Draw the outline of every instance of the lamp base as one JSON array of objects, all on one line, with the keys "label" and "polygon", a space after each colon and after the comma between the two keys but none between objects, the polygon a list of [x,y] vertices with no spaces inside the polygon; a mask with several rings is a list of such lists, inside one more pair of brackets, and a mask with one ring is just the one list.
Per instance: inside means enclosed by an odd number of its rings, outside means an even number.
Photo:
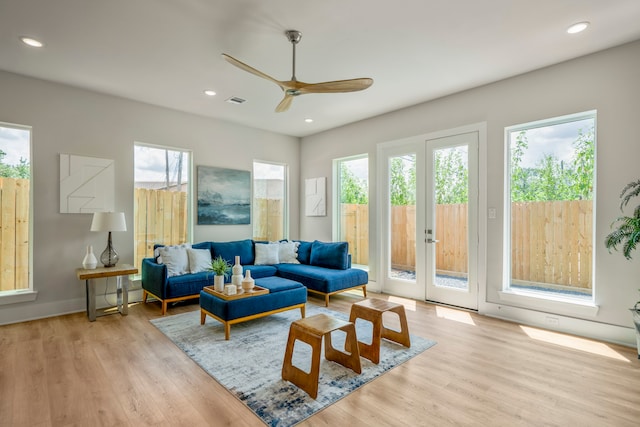
[{"label": "lamp base", "polygon": [[101,253],[100,260],[104,267],[114,267],[119,260],[119,256],[113,247],[112,243],[111,232],[109,232],[108,237],[108,243],[106,249]]}]

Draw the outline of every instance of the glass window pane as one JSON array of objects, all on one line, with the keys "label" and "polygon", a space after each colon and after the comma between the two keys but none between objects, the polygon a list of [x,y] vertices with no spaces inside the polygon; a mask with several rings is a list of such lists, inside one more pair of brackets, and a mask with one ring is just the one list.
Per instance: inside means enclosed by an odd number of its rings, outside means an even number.
[{"label": "glass window pane", "polygon": [[143,258],[153,256],[153,248],[155,244],[172,245],[186,243],[189,239],[188,233],[189,215],[189,205],[188,201],[190,153],[189,152],[135,144],[134,154],[134,263],[139,269]]},{"label": "glass window pane", "polygon": [[340,209],[339,227],[339,240],[349,242],[349,251],[352,257],[352,267],[366,269],[369,262],[369,215],[368,192],[368,156],[338,161],[338,173]]},{"label": "glass window pane", "polygon": [[29,223],[31,219],[30,212],[30,146],[31,130],[25,128],[5,126],[0,126],[0,203],[2,210],[2,239],[0,239],[0,292],[30,289],[29,265],[30,229]]},{"label": "glass window pane", "polygon": [[253,169],[253,236],[254,240],[265,241],[277,241],[285,238],[285,222],[286,166],[281,164],[277,164],[255,161]]},{"label": "glass window pane", "polygon": [[523,126],[510,129],[508,133],[510,160],[509,170],[511,211],[510,226],[511,263],[510,288],[520,290],[550,292],[560,296],[592,298],[593,292],[593,193],[595,154],[595,115],[587,115],[569,120],[552,120],[529,127]]},{"label": "glass window pane", "polygon": [[390,266],[389,277],[415,281],[416,277],[416,157],[414,153],[389,158],[389,175],[390,179],[389,190],[391,230],[390,243],[390,259],[388,263]]}]

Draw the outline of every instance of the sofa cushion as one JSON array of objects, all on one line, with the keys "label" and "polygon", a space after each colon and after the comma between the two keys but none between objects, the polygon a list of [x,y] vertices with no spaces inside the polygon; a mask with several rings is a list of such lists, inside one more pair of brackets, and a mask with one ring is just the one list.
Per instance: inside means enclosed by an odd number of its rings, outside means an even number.
[{"label": "sofa cushion", "polygon": [[233,265],[235,262],[235,256],[240,256],[240,264],[245,265],[254,264],[254,258],[255,260],[253,245],[253,241],[249,239],[244,240],[227,242],[211,242],[212,252],[212,257],[222,256],[226,260]]},{"label": "sofa cushion", "polygon": [[309,289],[321,292],[328,293],[342,290],[356,286],[368,284],[368,273],[363,270],[352,268],[343,270],[313,266],[301,264],[278,264],[278,276],[300,282]]},{"label": "sofa cushion", "polygon": [[165,299],[176,298],[193,295],[197,295],[202,290],[204,286],[208,286],[213,285],[213,272],[202,272],[198,273],[171,277],[167,279],[166,291],[164,297]]},{"label": "sofa cushion", "polygon": [[250,270],[252,278],[257,279],[266,277],[270,277],[276,275],[277,271],[276,267],[271,265],[243,265],[243,276],[245,275],[247,270]]},{"label": "sofa cushion", "polygon": [[348,242],[321,242],[317,240],[312,243],[310,261],[310,265],[328,268],[344,270],[348,268]]},{"label": "sofa cushion", "polygon": [[210,249],[199,249],[187,248],[187,253],[189,264],[189,272],[193,274],[194,273],[202,272],[210,270],[212,261]]},{"label": "sofa cushion", "polygon": [[170,277],[182,275],[189,273],[189,262],[187,253],[187,249],[191,248],[191,244],[182,244],[184,245],[165,246],[157,248],[159,253],[158,262],[167,265],[167,276]]},{"label": "sofa cushion", "polygon": [[300,288],[298,287],[304,286],[299,282],[284,278],[275,276],[258,279],[256,279],[255,284],[258,286],[269,289],[270,293],[275,293],[291,289]]},{"label": "sofa cushion", "polygon": [[297,258],[300,263],[305,264],[310,264],[310,258],[311,254],[312,242],[293,240],[299,243],[297,254],[299,254]]},{"label": "sofa cushion", "polygon": [[298,248],[300,244],[299,242],[287,241],[280,241],[279,244],[279,249],[278,253],[279,263],[288,263],[299,264],[298,258]]},{"label": "sofa cushion", "polygon": [[279,263],[279,249],[280,245],[277,243],[255,243],[255,256],[254,265],[271,265]]}]

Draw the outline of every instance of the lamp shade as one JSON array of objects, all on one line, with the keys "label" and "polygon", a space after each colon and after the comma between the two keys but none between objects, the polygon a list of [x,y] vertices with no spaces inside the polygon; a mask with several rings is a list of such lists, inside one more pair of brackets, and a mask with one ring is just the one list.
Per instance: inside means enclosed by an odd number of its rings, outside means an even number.
[{"label": "lamp shade", "polygon": [[91,231],[105,231],[109,232],[114,231],[126,231],[126,224],[125,217],[123,212],[94,212],[91,227]]}]

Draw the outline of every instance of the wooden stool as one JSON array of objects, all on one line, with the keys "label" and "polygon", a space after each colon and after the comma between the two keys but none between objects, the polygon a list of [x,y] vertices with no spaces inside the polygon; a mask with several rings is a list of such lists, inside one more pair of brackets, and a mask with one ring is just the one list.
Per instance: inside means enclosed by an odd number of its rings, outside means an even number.
[{"label": "wooden stool", "polygon": [[[410,347],[410,339],[404,306],[402,305],[379,299],[367,299],[362,301],[352,304],[350,314],[350,321],[355,323],[357,318],[369,321],[373,323],[372,343],[368,344],[358,341],[360,355],[368,359],[373,363],[378,364],[380,359],[380,343],[382,338],[398,343],[406,347]],[[384,327],[382,319],[383,313],[388,311],[396,313],[399,317],[401,328],[400,332]]]},{"label": "wooden stool", "polygon": [[[310,395],[313,399],[317,398],[320,360],[320,354],[323,336],[325,339],[325,359],[339,363],[359,374],[361,373],[361,366],[359,357],[355,327],[354,323],[340,320],[324,314],[320,314],[291,322],[287,345],[282,368],[282,378],[294,384]],[[310,345],[312,349],[311,362],[311,371],[307,373],[292,365],[292,357],[296,339],[302,341]],[[345,348],[354,349],[351,354],[337,350],[332,346],[331,333],[336,330],[343,330],[346,334]]]}]

